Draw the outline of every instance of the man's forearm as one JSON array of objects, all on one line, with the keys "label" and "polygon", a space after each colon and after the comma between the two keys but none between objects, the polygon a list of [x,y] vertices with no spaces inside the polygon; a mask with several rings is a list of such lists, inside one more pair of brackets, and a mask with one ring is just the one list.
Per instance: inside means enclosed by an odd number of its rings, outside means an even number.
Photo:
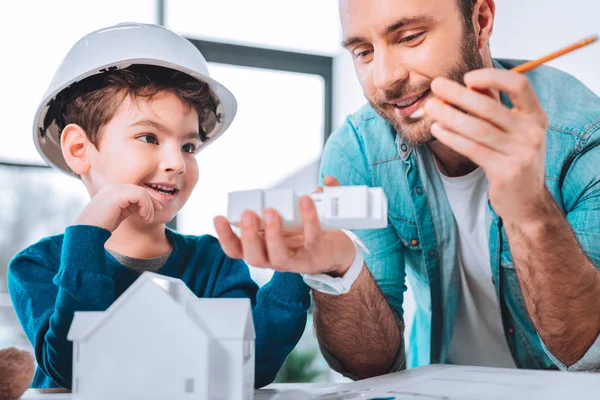
[{"label": "man's forearm", "polygon": [[347,371],[360,378],[365,378],[380,375],[387,372],[394,361],[402,339],[401,330],[396,321],[394,313],[367,268],[363,266],[361,273],[354,283],[350,292],[339,296],[332,296],[313,291],[315,305],[314,314],[314,322],[319,342],[342,363]]},{"label": "man's forearm", "polygon": [[549,193],[548,198],[540,211],[539,222],[528,224],[510,221],[504,221],[516,271],[529,314],[540,336],[550,351],[567,366],[574,364],[582,357],[598,337],[600,330],[600,273],[585,254],[570,226]]}]

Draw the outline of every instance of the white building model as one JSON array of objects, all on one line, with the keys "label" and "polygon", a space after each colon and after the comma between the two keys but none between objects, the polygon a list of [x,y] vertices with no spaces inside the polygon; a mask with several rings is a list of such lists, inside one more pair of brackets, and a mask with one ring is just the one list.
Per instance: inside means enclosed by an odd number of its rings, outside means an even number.
[{"label": "white building model", "polygon": [[110,399],[137,399],[252,400],[254,390],[254,342],[255,336],[250,299],[198,299],[181,280],[145,272],[104,312],[76,312],[67,338],[73,342],[73,373],[72,378],[73,398],[83,400]]},{"label": "white building model", "polygon": [[[339,186],[337,187],[325,187],[323,193],[313,193],[309,195],[314,201],[321,224],[324,229],[374,229],[387,228],[388,218],[387,198],[382,188],[373,188],[365,186]],[[301,226],[301,221],[298,202],[300,196],[291,189],[272,189],[260,190],[229,192],[227,217],[232,225],[239,226],[243,212],[249,210],[253,211],[262,219],[262,213],[265,208],[272,208],[277,210],[283,221],[284,226],[288,228]]]}]

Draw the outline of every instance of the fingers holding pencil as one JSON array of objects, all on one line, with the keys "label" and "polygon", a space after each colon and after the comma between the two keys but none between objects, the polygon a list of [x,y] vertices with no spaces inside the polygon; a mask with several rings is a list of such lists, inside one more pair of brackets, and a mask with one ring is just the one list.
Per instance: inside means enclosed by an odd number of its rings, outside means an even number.
[{"label": "fingers holding pencil", "polygon": [[[591,44],[597,42],[599,38],[598,35],[593,35],[566,47],[540,58],[536,60],[530,61],[513,68],[509,71],[514,72],[523,73],[531,70],[547,62]],[[411,119],[418,119],[427,115],[425,108],[421,108],[410,116]],[[467,83],[467,87],[469,87],[468,81]]]}]

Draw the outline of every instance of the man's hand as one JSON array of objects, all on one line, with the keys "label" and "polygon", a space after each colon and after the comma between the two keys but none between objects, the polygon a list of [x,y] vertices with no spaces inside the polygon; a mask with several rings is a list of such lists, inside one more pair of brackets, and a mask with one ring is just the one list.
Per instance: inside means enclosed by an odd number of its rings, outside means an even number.
[{"label": "man's hand", "polygon": [[155,210],[162,210],[163,206],[150,195],[147,190],[140,186],[129,184],[109,184],[101,189],[91,200],[78,217],[74,223],[78,225],[90,225],[100,227],[112,232],[127,218],[133,215],[139,215],[140,218],[147,223],[152,223]]},{"label": "man's hand", "polygon": [[[547,189],[545,182],[545,162],[547,117],[542,109],[528,80],[524,75],[510,71],[483,69],[465,74],[465,83],[471,90],[441,77],[432,83],[432,91],[439,99],[428,100],[425,110],[436,122],[432,127],[432,134],[445,145],[483,167],[490,181],[490,201],[497,214],[503,219],[520,286],[529,315],[539,335],[548,349],[568,367],[582,358],[598,338],[600,330],[599,308],[600,290],[600,277],[595,265],[589,260],[560,209]],[[498,100],[483,93],[498,91],[507,93],[514,107],[510,110]],[[590,218],[596,216],[590,207]]]},{"label": "man's hand", "polygon": [[[347,235],[338,230],[322,230],[315,206],[310,196],[303,196],[300,200],[300,209],[302,224],[302,230],[284,230],[281,218],[275,209],[267,209],[263,211],[264,223],[264,232],[260,232],[260,219],[254,212],[246,211],[242,214],[241,229],[241,239],[233,232],[228,220],[221,216],[215,218],[214,222],[218,237],[224,252],[231,258],[243,259],[252,266],[268,268],[284,272],[307,273],[312,274],[325,273],[335,276],[343,276],[354,260],[354,245]],[[324,183],[328,186],[340,186],[335,178],[327,177]]]},{"label": "man's hand", "polygon": [[[495,69],[482,69],[465,74],[465,83],[471,90],[446,78],[436,78],[432,84],[432,91],[437,98],[429,100],[425,106],[426,113],[435,120],[430,131],[440,142],[484,168],[490,183],[490,201],[497,214],[505,220],[524,224],[539,220],[539,211],[547,207],[549,196],[545,183],[545,161],[547,118],[526,76],[519,73]],[[509,109],[497,99],[482,93],[496,91],[506,92],[515,108]],[[458,111],[453,105],[464,111]]]}]

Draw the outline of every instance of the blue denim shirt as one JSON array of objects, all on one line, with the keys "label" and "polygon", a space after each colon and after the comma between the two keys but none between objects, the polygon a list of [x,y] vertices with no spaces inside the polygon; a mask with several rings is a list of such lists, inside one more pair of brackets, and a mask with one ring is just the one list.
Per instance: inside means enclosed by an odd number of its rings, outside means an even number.
[{"label": "blue denim shirt", "polygon": [[[407,352],[407,365],[413,367],[433,363],[446,363],[453,331],[459,288],[457,237],[455,221],[430,151],[427,146],[412,147],[382,118],[367,104],[356,113],[348,117],[343,126],[332,134],[325,147],[321,168],[321,181],[326,175],[336,176],[342,185],[364,185],[383,188],[389,201],[389,224],[386,229],[355,231],[371,252],[365,259],[370,271],[398,317],[402,318],[406,276],[415,295],[416,312]],[[580,82],[566,73],[544,66],[527,73],[541,103],[548,115],[546,185],[577,235],[578,240],[592,262],[600,268],[600,99]],[[547,349],[538,335],[525,306],[502,221],[489,206],[490,236],[490,261],[496,293],[499,299],[506,338],[516,365],[521,369],[600,370],[600,336],[577,364],[565,366]],[[495,67],[508,69],[523,62],[514,60],[495,60]],[[399,369],[406,365],[402,349],[393,369]],[[502,93],[502,102],[511,108],[509,98]]]}]

